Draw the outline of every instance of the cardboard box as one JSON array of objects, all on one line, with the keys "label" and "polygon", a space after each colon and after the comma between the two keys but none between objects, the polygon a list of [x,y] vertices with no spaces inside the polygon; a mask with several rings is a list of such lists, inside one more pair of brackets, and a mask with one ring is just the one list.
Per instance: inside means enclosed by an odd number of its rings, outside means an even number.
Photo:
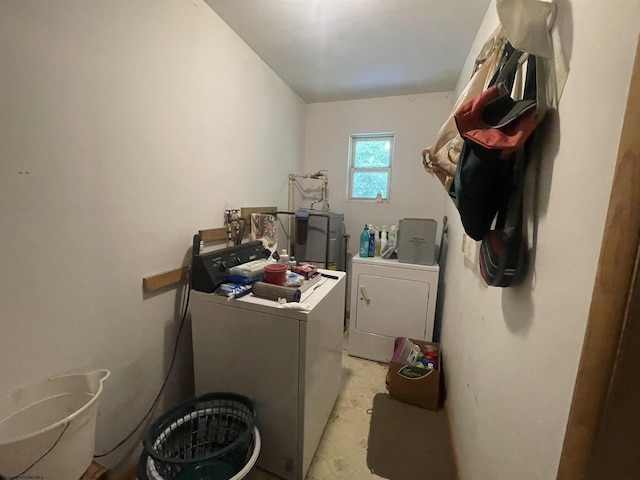
[{"label": "cardboard box", "polygon": [[435,247],[437,227],[437,223],[434,219],[411,218],[406,218],[399,221],[398,245],[397,248],[399,262],[427,265],[433,265],[436,263],[435,256]]},{"label": "cardboard box", "polygon": [[431,346],[437,348],[437,369],[424,369],[393,361],[389,365],[386,381],[390,396],[400,401],[430,410],[439,410],[441,405],[442,360],[440,347],[439,343],[410,339],[415,344],[424,352],[426,346]]}]

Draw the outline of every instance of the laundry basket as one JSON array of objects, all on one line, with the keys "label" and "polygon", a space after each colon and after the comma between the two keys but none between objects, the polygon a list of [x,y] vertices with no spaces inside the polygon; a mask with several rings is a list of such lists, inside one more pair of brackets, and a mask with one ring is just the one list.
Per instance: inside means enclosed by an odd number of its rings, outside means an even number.
[{"label": "laundry basket", "polygon": [[148,428],[143,438],[144,454],[149,457],[146,463],[146,476],[151,480],[225,480],[243,478],[255,463],[261,446],[259,432],[255,427],[256,413],[252,402],[246,397],[232,393],[223,392],[206,394],[179,405],[163,415]]},{"label": "laundry basket", "polygon": [[90,465],[94,453],[97,401],[102,391],[103,382],[111,373],[107,370],[98,370],[89,373],[67,375],[50,378],[22,388],[0,399],[0,476],[7,478],[41,478],[47,480],[78,480]]},{"label": "laundry basket", "polygon": [[[250,449],[250,455],[244,467],[236,474],[228,478],[228,480],[242,480],[251,472],[257,461],[261,448],[261,439],[258,428],[254,427],[253,437]],[[157,471],[154,460],[144,452],[141,456],[138,466],[137,475],[137,480],[164,480],[162,476]],[[186,472],[179,477],[180,479],[199,480],[211,480],[212,478],[218,480],[224,474],[224,471],[213,472],[210,470],[215,469],[215,465],[211,466],[201,465],[200,468],[196,467],[190,472]]]}]

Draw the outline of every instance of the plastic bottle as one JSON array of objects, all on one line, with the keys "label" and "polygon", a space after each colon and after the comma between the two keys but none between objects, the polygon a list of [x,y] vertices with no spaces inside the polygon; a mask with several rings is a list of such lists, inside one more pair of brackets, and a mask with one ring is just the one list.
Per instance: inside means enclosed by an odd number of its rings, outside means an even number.
[{"label": "plastic bottle", "polygon": [[280,254],[279,263],[281,263],[287,266],[288,268],[289,264],[290,257],[288,254],[286,249],[282,249],[282,250]]},{"label": "plastic bottle", "polygon": [[380,230],[376,225],[375,230],[376,231],[375,238],[375,247],[374,254],[375,258],[380,256],[381,248],[381,232]]},{"label": "plastic bottle", "polygon": [[380,251],[384,250],[388,240],[387,233],[387,227],[388,226],[384,225],[380,234],[380,241],[381,245],[380,246]]},{"label": "plastic bottle", "polygon": [[297,266],[297,262],[295,256],[290,256],[289,263],[288,265],[290,270],[294,270],[292,269]]},{"label": "plastic bottle", "polygon": [[368,253],[368,257],[374,257],[375,253],[375,249],[376,233],[375,229],[372,226],[369,230],[369,238]]},{"label": "plastic bottle", "polygon": [[388,242],[387,242],[393,249],[393,251],[395,251],[397,247],[398,240],[397,239],[398,229],[396,225],[392,225],[390,230],[388,234]]},{"label": "plastic bottle", "polygon": [[369,243],[369,238],[370,236],[368,230],[368,226],[366,223],[360,237],[360,247],[359,256],[362,257],[368,257]]}]

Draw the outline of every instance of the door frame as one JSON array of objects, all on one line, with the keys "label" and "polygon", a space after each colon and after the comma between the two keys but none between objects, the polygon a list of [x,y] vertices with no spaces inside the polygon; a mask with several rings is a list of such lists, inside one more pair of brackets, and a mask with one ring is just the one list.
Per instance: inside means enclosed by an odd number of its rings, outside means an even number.
[{"label": "door frame", "polygon": [[628,304],[632,291],[636,274],[635,262],[640,246],[640,143],[640,41],[637,46],[618,151],[612,187],[587,325],[558,471],[557,480],[583,480],[586,476],[590,457],[597,439],[600,421],[604,413],[609,389],[613,376],[620,343],[624,334],[624,328],[628,313]]}]

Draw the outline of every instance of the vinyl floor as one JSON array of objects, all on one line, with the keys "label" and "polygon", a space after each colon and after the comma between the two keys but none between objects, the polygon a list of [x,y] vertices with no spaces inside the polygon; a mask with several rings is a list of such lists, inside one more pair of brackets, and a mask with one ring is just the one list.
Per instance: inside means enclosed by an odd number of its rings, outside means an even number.
[{"label": "vinyl floor", "polygon": [[[385,478],[391,480],[413,480],[427,478],[442,480],[453,480],[457,478],[446,418],[444,411],[432,412],[398,402],[388,396],[385,385],[386,365],[349,356],[345,351],[343,355],[343,371],[342,388],[305,480],[323,480],[344,479],[357,480]],[[246,479],[253,480],[277,480],[278,477],[256,468]]]}]

